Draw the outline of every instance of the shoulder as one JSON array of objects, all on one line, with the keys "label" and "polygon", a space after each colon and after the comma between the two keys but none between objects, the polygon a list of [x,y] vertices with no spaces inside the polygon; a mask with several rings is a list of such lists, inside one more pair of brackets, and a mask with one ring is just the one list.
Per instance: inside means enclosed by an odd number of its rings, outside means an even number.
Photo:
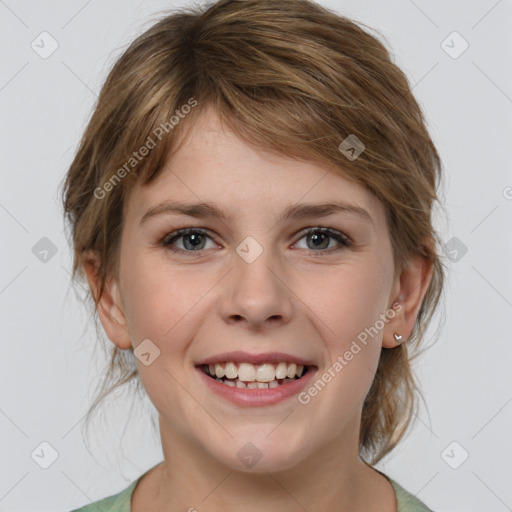
[{"label": "shoulder", "polygon": [[390,477],[386,477],[390,482],[395,492],[397,500],[397,510],[400,512],[434,512],[426,506],[426,504],[421,501],[415,496],[411,494]]},{"label": "shoulder", "polygon": [[73,512],[98,512],[99,509],[103,512],[130,512],[130,504],[133,491],[140,478],[139,478],[133,482],[125,489],[118,493],[89,504],[83,507],[70,511]]}]

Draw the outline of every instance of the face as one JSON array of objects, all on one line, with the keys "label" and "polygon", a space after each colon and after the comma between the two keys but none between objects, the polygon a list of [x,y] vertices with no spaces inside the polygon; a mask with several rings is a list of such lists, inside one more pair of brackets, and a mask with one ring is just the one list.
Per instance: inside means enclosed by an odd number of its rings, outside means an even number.
[{"label": "face", "polygon": [[[399,295],[393,272],[393,260],[383,204],[366,189],[318,163],[300,161],[255,150],[222,127],[211,109],[203,113],[179,150],[153,184],[133,189],[125,204],[120,259],[119,292],[127,332],[135,350],[145,340],[146,364],[137,359],[140,375],[148,395],[158,411],[166,435],[194,447],[203,457],[232,468],[252,471],[240,455],[247,451],[263,455],[254,468],[272,471],[288,469],[318,454],[343,446],[357,451],[361,408],[376,371],[383,338],[382,318]],[[305,376],[271,389],[236,388],[212,380],[196,365],[220,355],[224,363],[234,361],[237,367],[251,356],[261,356],[257,363],[269,363],[307,361]],[[196,217],[173,211],[145,214],[158,204],[178,202],[185,203],[210,203],[225,213],[226,217]],[[282,217],[289,207],[339,202],[361,210],[332,210],[327,216],[316,213]],[[377,325],[380,329],[363,344],[361,333]],[[308,392],[328,372],[332,378],[315,392]],[[356,340],[359,350],[353,349],[350,361],[346,356]],[[243,351],[247,356],[221,354]],[[189,229],[186,234],[176,234],[179,229]]]}]

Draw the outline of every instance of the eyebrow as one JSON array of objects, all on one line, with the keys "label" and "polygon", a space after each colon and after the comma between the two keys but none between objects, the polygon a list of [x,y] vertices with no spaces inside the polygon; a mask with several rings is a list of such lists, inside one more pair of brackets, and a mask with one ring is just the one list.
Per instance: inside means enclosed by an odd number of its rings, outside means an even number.
[{"label": "eyebrow", "polygon": [[[328,216],[337,213],[352,214],[357,216],[368,223],[373,224],[372,216],[363,208],[359,206],[342,202],[324,202],[308,204],[306,203],[301,203],[288,206],[282,214],[278,222],[293,219],[297,220],[309,218],[319,218]],[[142,217],[139,225],[141,225],[151,218],[164,214],[178,213],[197,218],[212,218],[225,220],[233,218],[214,204],[209,202],[197,203],[173,202],[165,201],[148,209]]]}]

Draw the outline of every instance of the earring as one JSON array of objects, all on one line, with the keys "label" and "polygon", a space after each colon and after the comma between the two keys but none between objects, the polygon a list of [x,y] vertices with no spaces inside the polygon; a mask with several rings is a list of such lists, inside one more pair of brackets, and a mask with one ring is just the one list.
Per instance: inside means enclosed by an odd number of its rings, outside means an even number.
[{"label": "earring", "polygon": [[399,344],[406,340],[402,340],[403,336],[401,335],[397,335],[399,334],[394,333],[394,337],[398,344],[399,342]]}]

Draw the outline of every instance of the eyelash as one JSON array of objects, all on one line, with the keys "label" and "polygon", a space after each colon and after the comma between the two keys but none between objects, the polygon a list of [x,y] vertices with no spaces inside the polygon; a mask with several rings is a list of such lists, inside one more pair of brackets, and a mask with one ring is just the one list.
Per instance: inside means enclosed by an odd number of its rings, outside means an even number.
[{"label": "eyelash", "polygon": [[[329,254],[342,250],[351,246],[352,242],[350,238],[342,233],[329,228],[315,227],[317,228],[309,228],[300,232],[300,236],[299,240],[312,233],[318,233],[325,234],[339,242],[342,247],[320,250],[321,251],[309,250],[312,253],[319,256],[324,256],[326,253]],[[171,247],[171,244],[185,235],[195,233],[203,235],[215,241],[208,233],[208,232],[200,228],[184,228],[173,232],[165,236],[161,243],[161,245],[171,252],[176,253],[190,255],[199,254],[205,249],[195,250],[197,251],[184,250]]]}]

